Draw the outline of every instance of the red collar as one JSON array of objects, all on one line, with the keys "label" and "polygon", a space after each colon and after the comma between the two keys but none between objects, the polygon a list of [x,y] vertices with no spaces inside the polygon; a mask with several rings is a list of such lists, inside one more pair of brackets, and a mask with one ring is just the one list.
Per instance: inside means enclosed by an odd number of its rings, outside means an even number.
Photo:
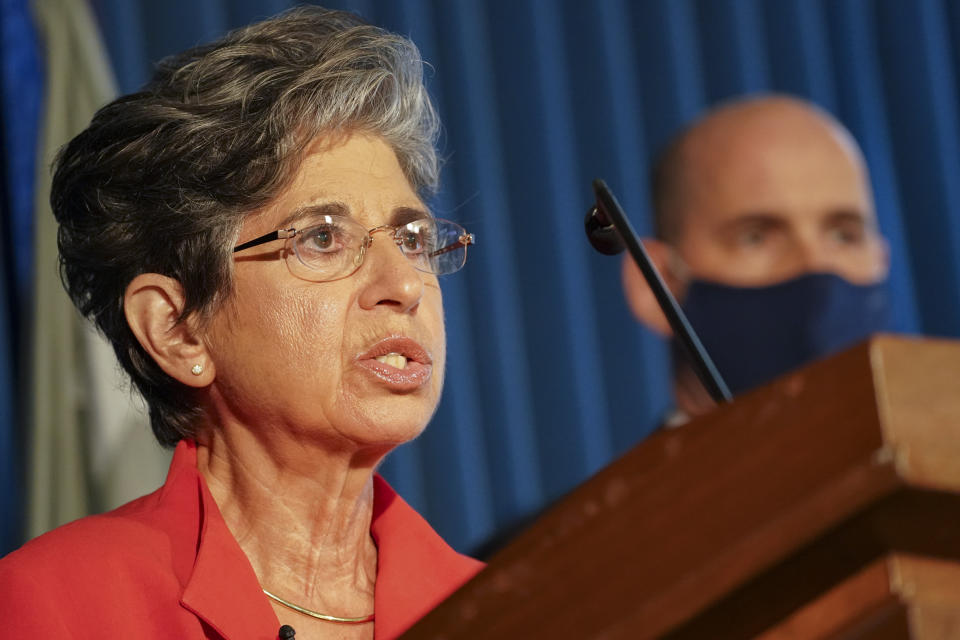
[{"label": "red collar", "polygon": [[448,546],[426,521],[397,494],[381,476],[374,475],[374,509],[371,533],[378,547],[378,568],[375,595],[375,636],[377,640],[397,637],[483,568],[483,563],[458,553]]},{"label": "red collar", "polygon": [[[182,441],[177,447],[160,499],[161,503],[179,507],[180,513],[192,513],[192,526],[178,528],[179,535],[172,537],[175,569],[184,587],[180,603],[227,639],[248,638],[276,639],[279,623],[246,556],[230,532],[196,465],[196,444],[191,441]],[[375,593],[375,639],[380,640],[395,638],[480,570],[483,564],[455,552],[433,530],[378,474],[374,476],[374,510],[370,533],[378,547],[378,566]]]}]

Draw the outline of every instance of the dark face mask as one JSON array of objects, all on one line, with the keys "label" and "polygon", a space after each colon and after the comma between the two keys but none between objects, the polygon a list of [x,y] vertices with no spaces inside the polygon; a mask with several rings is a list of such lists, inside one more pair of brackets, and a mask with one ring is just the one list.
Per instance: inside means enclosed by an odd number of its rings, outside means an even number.
[{"label": "dark face mask", "polygon": [[[890,313],[889,295],[886,281],[871,285],[855,285],[834,274],[809,274],[777,285],[753,288],[733,287],[702,281],[692,281],[682,306],[691,323],[730,389],[735,394],[763,384],[810,361],[843,349],[875,332],[889,329]],[[681,350],[674,340],[674,352]]]}]

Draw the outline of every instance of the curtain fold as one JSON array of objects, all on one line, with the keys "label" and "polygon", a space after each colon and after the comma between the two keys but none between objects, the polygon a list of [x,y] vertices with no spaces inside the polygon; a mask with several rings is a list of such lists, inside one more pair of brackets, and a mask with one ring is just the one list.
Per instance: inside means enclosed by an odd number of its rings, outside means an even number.
[{"label": "curtain fold", "polygon": [[[599,1],[343,0],[328,5],[353,10],[384,26],[412,36],[433,68],[427,80],[443,118],[443,189],[431,204],[438,215],[459,221],[478,235],[467,268],[444,283],[448,333],[448,385],[434,421],[421,438],[395,452],[382,467],[388,479],[456,546],[467,551],[529,517],[651,432],[671,404],[670,365],[664,342],[632,321],[620,289],[620,260],[593,254],[583,238],[583,218],[592,197],[589,181],[600,176],[612,187],[638,230],[651,230],[647,173],[655,153],[684,125],[712,103],[750,91],[790,92],[812,99],[847,124],[863,148],[871,173],[880,225],[889,242],[895,325],[901,331],[960,337],[960,4],[949,0],[603,0]],[[152,61],[294,4],[285,0],[180,0],[158,4],[143,0],[96,0],[95,8],[122,92],[133,91],[148,78]],[[60,368],[75,355],[54,351]]]},{"label": "curtain fold", "polygon": [[773,7],[767,5],[764,14],[769,35],[770,68],[772,85],[783,91],[805,95],[834,113],[837,107],[835,88],[835,78],[830,65],[832,47],[827,37],[823,6],[808,0],[786,0]]},{"label": "curtain fold", "polygon": [[32,282],[32,249],[34,174],[44,75],[40,55],[40,48],[27,0],[0,0],[0,158],[0,307],[0,555],[19,545],[23,537],[23,460],[25,431],[22,427],[26,410],[24,375],[26,363],[25,335],[29,329],[30,316],[19,311],[29,302]]},{"label": "curtain fold", "polygon": [[[863,149],[870,171],[879,225],[890,245],[890,282],[893,298],[897,303],[892,310],[892,325],[901,332],[920,331],[909,244],[906,233],[907,219],[902,205],[897,177],[897,159],[892,145],[890,120],[883,92],[884,72],[877,52],[879,45],[875,22],[869,4],[863,0],[845,0],[824,5],[830,41],[834,44],[832,62],[838,90],[838,116],[848,127]],[[908,156],[899,158],[902,163],[911,161]]]},{"label": "curtain fold", "polygon": [[57,262],[57,226],[48,202],[51,183],[50,167],[59,147],[89,124],[95,110],[117,94],[106,55],[86,4],[72,0],[45,0],[33,6],[46,51],[46,102],[36,176],[34,290],[30,399],[27,534],[32,537],[78,517],[115,506],[155,488],[162,481],[169,456],[153,443],[142,405],[137,404],[128,391],[110,346],[80,317],[62,287]]},{"label": "curtain fold", "polygon": [[913,273],[922,330],[930,335],[955,335],[960,318],[960,221],[957,214],[960,209],[960,101],[956,81],[958,73],[952,58],[945,3],[935,0],[924,0],[913,3],[884,1],[877,4],[877,35],[883,46],[879,48],[879,56],[884,69],[884,100],[889,107],[891,136],[894,154],[899,160],[897,177],[905,210],[912,216],[904,227],[906,240],[915,249],[911,254]]},{"label": "curtain fold", "polygon": [[[11,297],[7,289],[11,279],[7,268],[0,270],[0,489],[0,552],[0,556],[17,547],[23,540],[22,523],[23,485],[22,476],[22,444],[17,426],[15,383],[14,359],[11,350],[11,303]],[[0,247],[0,258],[6,258],[6,247]]]},{"label": "curtain fold", "polygon": [[[482,3],[474,0],[461,0],[434,6],[436,75],[432,82],[442,114],[448,118],[442,153],[446,156],[444,200],[437,214],[457,219],[476,232],[479,244],[471,254],[471,268],[458,274],[460,282],[442,286],[463,286],[469,293],[469,306],[457,311],[477,319],[474,333],[466,339],[468,350],[457,358],[459,367],[473,367],[478,385],[480,418],[491,460],[491,492],[500,507],[498,516],[507,521],[520,517],[541,502],[538,456],[535,439],[526,340],[521,324],[521,287],[515,275],[519,267],[515,257],[517,237],[512,231],[503,157],[501,123],[497,117],[497,96]],[[427,485],[437,483],[442,476],[430,476]],[[447,318],[455,316],[447,305]],[[425,460],[427,471],[431,461]]]}]

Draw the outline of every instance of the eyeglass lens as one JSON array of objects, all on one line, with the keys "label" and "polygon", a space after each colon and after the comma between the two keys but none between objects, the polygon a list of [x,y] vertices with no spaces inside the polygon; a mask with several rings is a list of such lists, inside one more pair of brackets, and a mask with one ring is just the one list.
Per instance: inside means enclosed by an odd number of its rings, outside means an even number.
[{"label": "eyeglass lens", "polygon": [[[376,231],[372,237],[366,228],[354,220],[342,216],[324,215],[308,223],[307,227],[297,232],[294,241],[294,249],[299,261],[311,270],[313,278],[329,280],[347,276],[354,272],[362,262],[367,246],[376,239]],[[392,231],[384,230],[383,236],[392,236],[394,242],[417,270],[439,275],[455,272],[464,265],[466,258],[466,246],[461,240],[467,232],[459,225],[442,219],[426,218],[399,225]]]}]

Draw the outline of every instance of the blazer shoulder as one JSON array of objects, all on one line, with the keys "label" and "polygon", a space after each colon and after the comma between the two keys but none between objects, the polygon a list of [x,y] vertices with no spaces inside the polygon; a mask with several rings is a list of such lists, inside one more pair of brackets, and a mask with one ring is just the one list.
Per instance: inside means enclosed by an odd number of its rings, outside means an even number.
[{"label": "blazer shoulder", "polygon": [[195,522],[152,501],[152,493],[109,513],[86,517],[59,527],[28,542],[19,549],[0,559],[0,619],[5,622],[0,637],[111,637],[151,620],[150,614],[161,602],[172,603],[171,611],[177,612],[184,576],[189,574],[198,533]]},{"label": "blazer shoulder", "polygon": [[0,585],[8,577],[22,573],[42,582],[44,577],[69,575],[73,573],[82,574],[91,568],[99,571],[122,560],[128,564],[131,557],[144,559],[161,554],[169,535],[158,525],[156,514],[156,494],[149,494],[110,512],[85,517],[58,527],[27,542],[23,546],[0,559]]}]

